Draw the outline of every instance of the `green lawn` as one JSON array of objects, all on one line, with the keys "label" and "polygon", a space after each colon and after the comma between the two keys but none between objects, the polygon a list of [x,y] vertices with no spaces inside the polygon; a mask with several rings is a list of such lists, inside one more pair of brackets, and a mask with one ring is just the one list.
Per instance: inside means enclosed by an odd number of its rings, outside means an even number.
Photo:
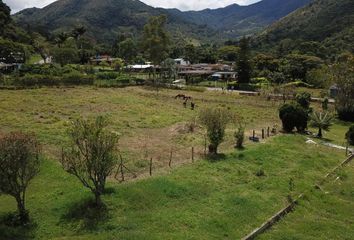
[{"label": "green lawn", "polygon": [[[19,239],[25,235],[40,239],[203,239],[238,239],[257,227],[269,217],[287,204],[287,195],[295,196],[302,192],[313,188],[313,183],[344,159],[343,152],[319,146],[307,145],[304,137],[291,135],[277,137],[264,144],[254,145],[243,151],[230,154],[216,162],[202,161],[173,170],[171,174],[158,176],[121,185],[114,182],[109,183],[109,192],[103,198],[108,207],[107,213],[99,214],[87,209],[85,203],[91,196],[79,183],[76,179],[63,172],[57,162],[50,160],[44,160],[40,174],[33,182],[28,191],[27,206],[30,210],[35,227],[24,229],[15,229],[1,225],[0,229],[5,239]],[[13,198],[0,197],[0,216],[16,210]],[[345,221],[337,223],[343,228],[353,227],[353,222]],[[335,235],[335,229],[325,227],[321,230]],[[291,177],[294,181],[295,187],[291,192],[288,185]],[[259,177],[255,175],[261,168],[266,175]],[[353,194],[348,194],[348,201],[353,201]],[[347,206],[339,207],[343,212]],[[300,230],[306,232],[306,227]]]},{"label": "green lawn", "polygon": [[[311,193],[307,194],[305,199],[300,201],[300,204],[293,213],[289,214],[285,219],[275,226],[268,232],[260,237],[259,239],[318,239],[354,239],[354,216],[353,212],[354,206],[354,193],[353,189],[354,175],[354,165],[352,162],[346,169],[339,171],[335,177],[329,182],[323,186],[322,191],[318,190],[312,190]],[[338,175],[339,179],[335,180]]]}]

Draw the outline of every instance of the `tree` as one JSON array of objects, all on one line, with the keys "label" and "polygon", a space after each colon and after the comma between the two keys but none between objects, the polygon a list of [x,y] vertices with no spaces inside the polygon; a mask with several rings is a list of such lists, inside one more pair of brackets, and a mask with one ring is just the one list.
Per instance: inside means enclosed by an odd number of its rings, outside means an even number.
[{"label": "tree", "polygon": [[54,62],[58,63],[62,66],[66,65],[67,64],[71,64],[78,63],[80,60],[79,56],[76,48],[72,48],[68,47],[62,48],[56,47],[51,50]]},{"label": "tree", "polygon": [[241,83],[248,84],[250,81],[252,68],[251,70],[250,54],[249,39],[244,37],[240,40],[239,49],[240,47],[238,59],[236,63],[238,75],[238,82]]},{"label": "tree", "polygon": [[332,83],[332,75],[329,70],[328,66],[325,66],[325,65],[320,68],[316,68],[311,70],[307,72],[306,77],[306,82],[316,88],[326,88],[328,89]]},{"label": "tree", "polygon": [[120,72],[124,67],[124,61],[121,59],[119,58],[115,60],[112,64],[115,71]]},{"label": "tree", "polygon": [[332,70],[333,74],[334,80],[338,89],[338,93],[336,97],[336,108],[338,115],[339,119],[346,121],[354,121],[354,62],[354,56],[350,55],[341,61],[336,63]]},{"label": "tree", "polygon": [[176,64],[174,60],[170,58],[164,60],[161,65],[164,71],[163,73],[164,77],[168,82],[173,82],[171,81],[175,80],[177,75]]},{"label": "tree", "polygon": [[235,46],[224,46],[218,49],[218,51],[219,57],[223,59],[223,60],[230,61],[235,61],[237,60],[237,56],[238,54],[239,48]]},{"label": "tree", "polygon": [[333,118],[332,114],[331,116],[328,112],[322,113],[324,112],[314,112],[311,114],[310,121],[311,119],[310,124],[313,127],[318,128],[318,132],[317,136],[320,138],[324,137],[323,136],[322,130],[329,131],[330,126],[332,125]]},{"label": "tree", "polygon": [[101,196],[104,192],[107,177],[111,174],[116,164],[116,159],[114,154],[114,150],[118,139],[117,135],[112,133],[107,130],[108,122],[104,117],[98,117],[94,119],[87,120],[79,119],[73,122],[68,132],[71,142],[71,146],[68,148],[63,150],[61,162],[64,169],[69,173],[77,177],[83,185],[91,190],[95,197],[95,202],[97,207],[102,206]]},{"label": "tree", "polygon": [[65,43],[65,42],[69,37],[69,35],[65,32],[61,32],[61,34],[60,32],[54,40],[58,47],[61,48],[61,45]]},{"label": "tree", "polygon": [[347,132],[345,136],[346,138],[346,139],[350,145],[354,145],[354,125],[352,125]]},{"label": "tree", "polygon": [[138,48],[136,43],[132,38],[128,38],[124,40],[117,43],[114,47],[115,55],[119,57],[124,59],[127,63],[132,62],[132,61],[138,54]]},{"label": "tree", "polygon": [[297,103],[294,103],[290,104],[285,104],[280,107],[279,112],[279,116],[282,122],[284,132],[292,132],[295,128],[300,132],[304,131],[307,127],[308,118],[308,114],[307,110],[306,110]]},{"label": "tree", "polygon": [[236,142],[235,147],[239,149],[242,149],[243,147],[244,140],[245,136],[245,128],[243,124],[239,124],[239,125],[234,135]]},{"label": "tree", "polygon": [[86,29],[84,26],[79,26],[75,28],[74,28],[72,32],[72,35],[77,42],[79,40],[81,36],[85,34],[87,30]]},{"label": "tree", "polygon": [[22,224],[29,220],[28,212],[25,207],[26,191],[30,181],[39,173],[40,161],[39,157],[40,151],[40,146],[35,136],[31,134],[17,133],[10,133],[0,138],[0,193],[11,195],[16,199],[19,217]]},{"label": "tree", "polygon": [[165,28],[166,23],[168,18],[164,15],[156,16],[150,18],[148,22],[144,27],[143,36],[143,48],[151,61],[156,65],[160,64],[166,58],[168,54],[168,50],[170,42],[170,38]]},{"label": "tree", "polygon": [[205,126],[207,130],[207,135],[209,139],[210,143],[209,148],[209,153],[213,155],[217,154],[218,147],[223,140],[224,139],[225,131],[227,125],[232,119],[232,113],[231,115],[228,109],[218,107],[216,108],[207,108],[203,110],[199,113],[199,117],[201,124]]},{"label": "tree", "polygon": [[199,58],[196,47],[192,44],[187,44],[184,48],[185,55],[186,59],[192,63],[193,64],[194,64],[199,62]]},{"label": "tree", "polygon": [[50,54],[49,53],[49,46],[50,46],[48,42],[47,42],[45,38],[40,35],[36,33],[33,33],[31,37],[32,39],[32,45],[35,50],[39,53],[42,58],[45,64],[47,60]]},{"label": "tree", "polygon": [[311,100],[311,94],[307,92],[301,92],[303,93],[298,93],[295,98],[298,104],[303,107],[303,108],[308,110],[310,108]]},{"label": "tree", "polygon": [[4,27],[11,22],[11,17],[10,15],[11,11],[9,7],[1,0],[0,3],[0,27],[1,25],[0,32],[0,36],[2,36],[5,28]]}]

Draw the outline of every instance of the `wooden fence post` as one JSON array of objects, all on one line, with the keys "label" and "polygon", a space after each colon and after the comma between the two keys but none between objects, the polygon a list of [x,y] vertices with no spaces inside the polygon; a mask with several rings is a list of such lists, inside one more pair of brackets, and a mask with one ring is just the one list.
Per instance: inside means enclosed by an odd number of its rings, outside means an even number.
[{"label": "wooden fence post", "polygon": [[253,140],[255,137],[255,130],[253,130]]},{"label": "wooden fence post", "polygon": [[262,127],[262,139],[266,138],[265,137],[265,131]]},{"label": "wooden fence post", "polygon": [[206,158],[207,155],[207,136],[205,133],[205,139],[204,150],[204,154]]},{"label": "wooden fence post", "polygon": [[151,156],[150,160],[150,164],[149,171],[150,176],[152,176],[152,168],[153,160]]},{"label": "wooden fence post", "polygon": [[192,147],[192,163],[194,163],[194,147]]},{"label": "wooden fence post", "polygon": [[120,165],[121,177],[123,183],[125,181],[124,174],[124,168],[123,170],[124,166],[123,163],[123,159],[121,155],[120,156],[121,161]]},{"label": "wooden fence post", "polygon": [[267,132],[267,137],[270,137],[270,127],[268,125]]},{"label": "wooden fence post", "polygon": [[170,155],[169,164],[170,169],[171,168],[172,162],[173,153],[173,149],[171,147]]}]

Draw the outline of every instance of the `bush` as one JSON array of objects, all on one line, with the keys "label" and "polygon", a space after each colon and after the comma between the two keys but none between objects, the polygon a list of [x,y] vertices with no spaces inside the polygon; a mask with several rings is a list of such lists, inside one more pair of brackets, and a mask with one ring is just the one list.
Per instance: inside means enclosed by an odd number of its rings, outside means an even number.
[{"label": "bush", "polygon": [[209,149],[209,153],[213,155],[217,154],[218,147],[220,144],[224,139],[226,126],[232,119],[232,115],[227,109],[221,108],[206,108],[199,113],[199,117],[201,124],[205,126],[207,130],[207,134],[210,142]]},{"label": "bush", "polygon": [[16,85],[28,87],[41,86],[48,86],[71,85],[92,85],[94,82],[94,77],[89,75],[83,75],[79,73],[70,73],[66,74],[63,74],[61,77],[57,76],[46,75],[32,74],[27,74],[22,77],[16,78],[12,81]]},{"label": "bush", "polygon": [[307,127],[308,118],[308,112],[302,107],[297,103],[294,103],[290,104],[285,104],[280,107],[279,112],[279,116],[282,122],[283,126],[283,130],[287,132],[292,132],[295,128],[300,132],[304,131]]},{"label": "bush", "polygon": [[301,92],[303,93],[298,93],[295,98],[296,98],[297,103],[305,109],[309,109],[311,102],[311,94],[307,92]]},{"label": "bush", "polygon": [[59,83],[66,85],[93,85],[95,79],[94,76],[89,75],[85,75],[77,73],[70,73],[63,75],[63,76],[59,81]]},{"label": "bush", "polygon": [[97,79],[104,80],[112,80],[116,79],[120,77],[120,74],[116,72],[100,72],[96,74]]},{"label": "bush", "polygon": [[239,126],[234,135],[236,143],[235,147],[239,149],[242,149],[243,147],[244,140],[245,136],[245,130],[244,126]]},{"label": "bush", "polygon": [[348,142],[350,145],[354,145],[354,125],[352,125],[349,129],[347,133],[346,134],[346,138]]}]

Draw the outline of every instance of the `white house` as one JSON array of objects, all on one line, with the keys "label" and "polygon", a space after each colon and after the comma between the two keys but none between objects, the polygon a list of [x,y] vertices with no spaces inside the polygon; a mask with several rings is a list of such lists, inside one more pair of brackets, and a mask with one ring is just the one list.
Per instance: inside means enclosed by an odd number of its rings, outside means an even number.
[{"label": "white house", "polygon": [[183,66],[190,65],[190,62],[189,61],[182,58],[176,58],[178,59],[174,59],[174,60],[177,66],[178,65],[182,65]]}]

